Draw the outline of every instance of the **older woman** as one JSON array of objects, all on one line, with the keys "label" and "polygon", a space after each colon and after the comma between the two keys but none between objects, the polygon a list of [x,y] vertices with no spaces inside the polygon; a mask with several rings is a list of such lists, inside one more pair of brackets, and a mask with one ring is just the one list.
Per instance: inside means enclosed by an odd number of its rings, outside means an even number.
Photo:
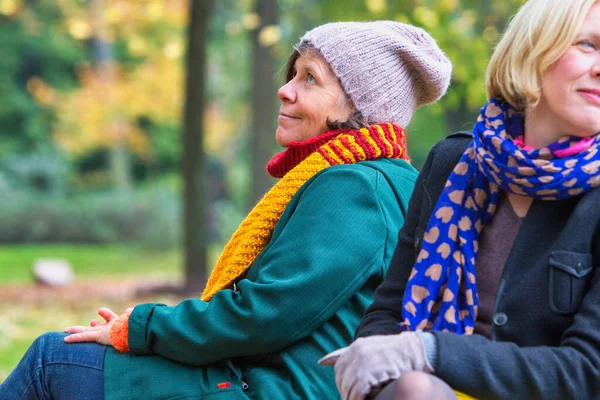
[{"label": "older woman", "polygon": [[335,363],[336,381],[344,399],[358,399],[392,381],[377,399],[455,399],[451,388],[482,399],[591,399],[600,397],[600,241],[600,152],[600,1],[528,0],[514,18],[490,61],[487,79],[489,103],[484,106],[472,134],[455,134],[435,145],[418,180],[390,269],[357,331],[354,344],[329,356],[323,362]]},{"label": "older woman", "polygon": [[272,158],[266,169],[280,180],[247,216],[224,249],[201,299],[189,299],[174,307],[157,304],[142,304],[119,317],[107,309],[99,309],[107,324],[65,329],[71,335],[45,334],[38,339],[0,389],[0,398],[95,398],[126,399],[134,398],[289,399],[324,399],[336,396],[333,371],[318,366],[316,361],[326,353],[351,342],[355,330],[389,264],[417,174],[408,162],[404,129],[416,108],[440,98],[449,84],[451,65],[434,41],[424,30],[400,23],[383,21],[366,23],[338,23],[321,26],[307,33],[289,59],[285,85],[277,91],[281,104],[276,140],[286,150]]}]

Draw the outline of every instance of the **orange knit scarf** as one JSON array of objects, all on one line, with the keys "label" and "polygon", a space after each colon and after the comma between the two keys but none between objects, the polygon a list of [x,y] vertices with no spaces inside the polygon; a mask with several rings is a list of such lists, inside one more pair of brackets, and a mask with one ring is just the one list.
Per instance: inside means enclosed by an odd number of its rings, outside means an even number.
[{"label": "orange knit scarf", "polygon": [[283,176],[263,197],[240,225],[222,252],[202,294],[202,300],[209,301],[215,293],[223,289],[230,288],[236,279],[242,275],[250,266],[258,255],[269,242],[274,228],[292,198],[303,184],[320,171],[333,165],[353,163],[381,158],[401,158],[409,161],[406,149],[406,139],[404,130],[392,123],[374,125],[358,130],[341,130],[337,136],[323,145]]}]

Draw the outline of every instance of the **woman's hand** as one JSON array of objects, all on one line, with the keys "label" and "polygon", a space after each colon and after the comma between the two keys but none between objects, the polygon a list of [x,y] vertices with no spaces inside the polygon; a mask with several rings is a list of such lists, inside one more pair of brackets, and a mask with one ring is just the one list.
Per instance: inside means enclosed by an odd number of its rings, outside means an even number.
[{"label": "woman's hand", "polygon": [[[65,332],[71,334],[64,339],[66,343],[89,342],[96,342],[105,345],[112,345],[109,337],[111,328],[114,322],[119,317],[113,311],[107,308],[99,308],[98,313],[107,323],[102,324],[97,320],[93,319],[90,323],[90,327],[82,326],[72,326],[65,328]],[[129,309],[126,312],[133,310]]]},{"label": "woman's hand", "polygon": [[373,336],[358,339],[349,346],[331,353],[318,361],[322,365],[335,365],[336,384],[343,400],[361,400],[372,391],[410,371],[421,371],[432,373],[433,369],[427,360],[424,343],[420,335],[415,332],[406,332],[401,334]]}]

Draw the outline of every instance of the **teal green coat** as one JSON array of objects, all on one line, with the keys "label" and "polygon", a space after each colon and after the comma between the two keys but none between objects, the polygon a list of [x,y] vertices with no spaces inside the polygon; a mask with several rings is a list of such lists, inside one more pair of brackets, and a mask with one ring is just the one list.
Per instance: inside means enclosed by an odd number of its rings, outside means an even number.
[{"label": "teal green coat", "polygon": [[[129,354],[120,354],[110,347],[105,359],[104,379],[106,399],[334,399],[338,397],[332,368],[317,365],[317,360],[329,352],[351,343],[356,328],[367,306],[372,302],[375,289],[383,280],[397,241],[417,175],[417,171],[404,161],[383,159],[358,164],[333,166],[318,173],[303,185],[289,203],[274,230],[270,241],[249,268],[247,276],[237,283],[237,292],[222,289],[208,303],[194,298],[176,305],[146,304],[136,306],[129,320]],[[229,383],[229,388],[217,388],[220,383]]]}]

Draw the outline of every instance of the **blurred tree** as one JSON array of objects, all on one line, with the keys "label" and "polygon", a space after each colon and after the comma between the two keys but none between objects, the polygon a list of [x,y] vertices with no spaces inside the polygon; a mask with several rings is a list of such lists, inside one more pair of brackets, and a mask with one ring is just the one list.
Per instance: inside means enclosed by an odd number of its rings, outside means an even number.
[{"label": "blurred tree", "polygon": [[[54,155],[61,151],[44,152],[44,148],[59,147],[80,170],[65,181],[86,188],[110,185],[109,156],[115,137],[106,133],[117,119],[122,139],[137,169],[146,169],[145,173],[135,173],[138,179],[179,171],[183,150],[178,136],[182,127],[184,60],[189,7],[205,0],[105,0],[106,44],[112,48],[113,66],[110,85],[105,85],[94,69],[93,25],[89,13],[89,0],[0,0],[0,39],[4,48],[0,64],[0,159],[9,154],[36,151]],[[253,202],[268,188],[263,166],[271,154],[276,117],[276,70],[283,65],[293,46],[306,30],[323,23],[340,20],[392,19],[419,25],[430,31],[455,64],[453,82],[448,94],[439,102],[418,112],[408,129],[411,153],[416,166],[420,165],[432,144],[442,136],[456,129],[469,129],[485,99],[484,74],[493,46],[510,16],[523,0],[494,1],[478,0],[218,0],[206,20],[208,35],[204,114],[204,149],[224,173],[238,210],[245,210],[250,196]],[[217,224],[235,227],[243,214],[227,211],[227,224],[217,219]]]},{"label": "blurred tree", "polygon": [[[64,12],[66,29],[75,38],[87,43],[100,28],[98,22],[103,22],[103,36],[101,41],[92,40],[92,49],[100,50],[103,58],[110,54],[111,62],[100,68],[92,68],[88,62],[77,65],[80,86],[77,90],[60,93],[52,104],[56,114],[54,137],[58,145],[69,153],[73,159],[82,160],[86,170],[93,174],[112,166],[121,186],[129,186],[127,176],[131,173],[128,159],[130,153],[140,162],[145,163],[149,168],[154,164],[166,165],[173,171],[177,168],[180,157],[179,146],[174,147],[179,129],[182,103],[181,93],[183,74],[182,61],[187,0],[150,0],[142,2],[131,2],[120,0],[105,0],[105,7],[91,18],[83,12],[80,2],[76,0],[56,0]],[[98,157],[99,153],[110,153],[110,157]]]},{"label": "blurred tree", "polygon": [[[88,0],[90,5],[94,53],[95,73],[101,85],[104,89],[96,95],[103,99],[110,101],[110,87],[115,85],[115,72],[112,46],[108,39],[107,25],[105,19],[105,0]],[[132,189],[131,174],[131,168],[128,149],[127,149],[125,140],[126,128],[126,123],[117,111],[112,114],[107,126],[101,127],[106,130],[105,134],[111,136],[110,153],[110,168],[112,176],[113,185],[120,191],[129,191]]]},{"label": "blurred tree", "polygon": [[207,53],[207,28],[212,8],[212,0],[190,1],[190,12],[188,32],[188,45],[186,67],[184,125],[182,141],[183,147],[184,207],[184,227],[185,279],[187,291],[200,291],[205,285],[209,273],[207,261],[207,242],[205,220],[205,192],[206,188],[204,172],[205,157],[203,147],[205,97]]},{"label": "blurred tree", "polygon": [[0,42],[2,46],[2,56],[0,60],[0,135],[0,159],[15,153],[52,150],[53,145],[51,136],[54,113],[51,106],[57,95],[57,90],[68,90],[77,87],[76,65],[87,60],[88,56],[82,43],[74,38],[63,28],[64,15],[53,0],[40,0],[33,2],[25,2],[21,0],[0,0]]},{"label": "blurred tree", "polygon": [[277,125],[276,92],[277,88],[274,77],[277,69],[273,45],[279,41],[281,35],[278,25],[278,11],[277,0],[256,0],[256,13],[258,24],[256,29],[251,30],[251,36],[252,48],[251,52],[252,68],[251,83],[252,81],[251,106],[252,127],[251,132],[252,137],[251,154],[251,188],[250,201],[253,206],[267,191],[273,183],[264,168],[272,155],[274,131]]}]

